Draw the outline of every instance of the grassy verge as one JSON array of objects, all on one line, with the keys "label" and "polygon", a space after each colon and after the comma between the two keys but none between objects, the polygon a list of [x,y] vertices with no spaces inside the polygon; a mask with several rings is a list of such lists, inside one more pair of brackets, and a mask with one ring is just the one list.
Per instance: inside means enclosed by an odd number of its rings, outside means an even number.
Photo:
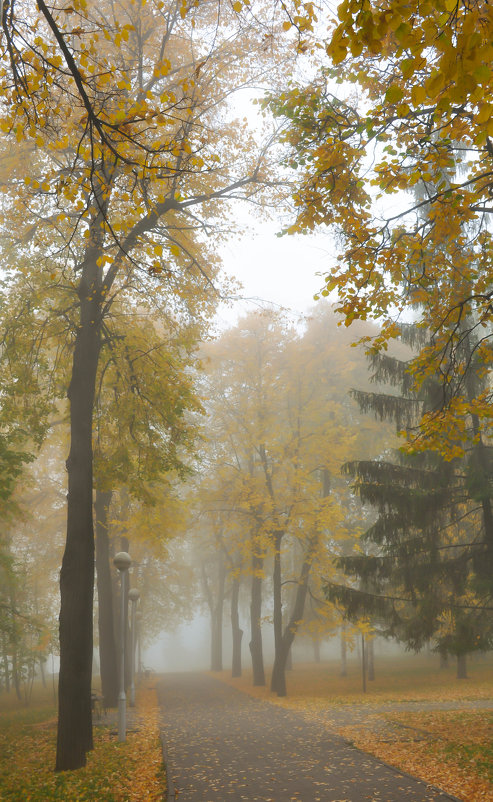
[{"label": "grassy verge", "polygon": [[393,738],[381,737],[360,726],[340,728],[340,734],[352,741],[355,746],[436,786],[466,802],[491,802],[493,798],[493,713],[484,711],[435,711],[433,712],[395,714],[384,716],[391,723],[404,724],[405,728],[401,733],[395,728]]},{"label": "grassy verge", "polygon": [[[305,706],[310,699],[317,703],[321,700],[332,705],[371,705],[388,702],[425,701],[444,702],[493,699],[493,659],[473,661],[468,668],[469,679],[457,681],[454,666],[442,670],[438,668],[438,658],[434,655],[411,655],[378,659],[376,667],[376,680],[367,683],[367,692],[363,694],[360,668],[355,658],[349,663],[348,676],[341,678],[339,662],[335,660],[322,663],[295,664],[294,670],[286,672],[289,706],[299,703]],[[253,688],[251,684],[251,671],[247,668],[240,679],[231,679],[230,672],[224,671],[219,675],[223,680],[257,697],[282,702],[269,691],[269,675],[265,687]]]},{"label": "grassy verge", "polygon": [[154,689],[144,687],[138,691],[137,702],[138,723],[133,732],[129,730],[126,742],[120,744],[116,738],[114,721],[103,719],[94,729],[95,749],[89,754],[86,768],[54,774],[56,738],[56,710],[47,704],[42,695],[34,696],[30,706],[14,710],[10,698],[4,706],[0,697],[0,800],[15,800],[19,802],[49,802],[54,799],[63,802],[146,802],[156,802],[163,799],[165,782],[158,728],[158,709]]},{"label": "grassy verge", "polygon": [[[296,666],[288,675],[288,697],[281,699],[270,693],[268,688],[252,688],[251,672],[247,670],[240,679],[231,679],[228,672],[222,672],[220,678],[237,688],[254,696],[301,712],[333,727],[356,746],[407,772],[436,786],[466,802],[493,802],[493,712],[480,709],[483,701],[493,699],[492,660],[472,662],[467,680],[456,680],[454,668],[438,670],[437,661],[424,656],[411,656],[407,659],[397,658],[378,660],[376,680],[368,684],[367,694],[362,692],[359,668],[354,660],[348,677],[340,678],[338,662]],[[426,706],[438,702],[453,706],[467,700],[478,705],[478,710],[426,710]],[[403,702],[413,702],[418,710],[411,712],[385,712],[378,709]],[[356,716],[351,724],[341,722],[358,709],[366,712]]]}]

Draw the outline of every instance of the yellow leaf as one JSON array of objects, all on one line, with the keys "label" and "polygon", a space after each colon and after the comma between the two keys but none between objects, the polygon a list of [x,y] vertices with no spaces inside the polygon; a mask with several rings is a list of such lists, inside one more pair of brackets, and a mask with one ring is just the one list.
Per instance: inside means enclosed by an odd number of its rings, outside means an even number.
[{"label": "yellow leaf", "polygon": [[396,84],[392,84],[387,90],[385,95],[385,99],[387,103],[393,104],[399,102],[403,97],[404,93],[402,87]]}]

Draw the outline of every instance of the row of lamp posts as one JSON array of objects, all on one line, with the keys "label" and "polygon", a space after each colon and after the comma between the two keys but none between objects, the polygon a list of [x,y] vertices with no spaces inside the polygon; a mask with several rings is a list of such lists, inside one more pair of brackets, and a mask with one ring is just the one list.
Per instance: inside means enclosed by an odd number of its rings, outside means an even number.
[{"label": "row of lamp posts", "polygon": [[[125,681],[125,617],[126,607],[128,570],[131,565],[131,558],[127,552],[120,552],[115,555],[113,562],[120,574],[121,588],[120,633],[120,690],[118,700],[118,741],[126,741],[126,704]],[[131,602],[131,659],[130,674],[131,678],[130,691],[130,705],[135,706],[135,657],[136,623],[136,605],[140,595],[136,587],[128,590],[128,598]]]}]

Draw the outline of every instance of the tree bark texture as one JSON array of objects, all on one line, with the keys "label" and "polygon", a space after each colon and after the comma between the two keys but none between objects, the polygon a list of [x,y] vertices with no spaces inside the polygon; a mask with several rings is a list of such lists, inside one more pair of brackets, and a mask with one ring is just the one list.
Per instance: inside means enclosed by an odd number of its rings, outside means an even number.
[{"label": "tree bark texture", "polygon": [[92,735],[91,692],[93,637],[94,541],[92,492],[93,488],[92,427],[95,385],[100,349],[100,305],[99,270],[96,263],[97,255],[90,246],[82,269],[79,287],[80,322],[75,341],[71,380],[68,393],[70,405],[70,450],[67,462],[68,480],[67,533],[60,577],[61,604],[59,622],[60,644],[59,702],[56,771],[81,768],[86,762],[86,754],[93,746]]},{"label": "tree bark texture", "polygon": [[112,497],[112,491],[103,491],[97,490],[94,508],[96,529],[96,561],[98,608],[99,649],[101,685],[105,707],[116,707],[118,700],[118,664],[114,623],[113,598],[113,590],[110,563],[108,524],[109,509]]},{"label": "tree bark texture", "polygon": [[234,577],[232,581],[231,604],[232,649],[232,677],[240,677],[242,674],[242,665],[241,648],[243,632],[239,625],[239,598],[240,582],[239,577]]}]

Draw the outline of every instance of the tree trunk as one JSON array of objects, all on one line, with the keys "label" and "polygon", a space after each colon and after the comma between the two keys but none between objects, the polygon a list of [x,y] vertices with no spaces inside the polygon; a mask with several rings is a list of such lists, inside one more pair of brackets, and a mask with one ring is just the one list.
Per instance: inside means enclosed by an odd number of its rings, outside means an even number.
[{"label": "tree trunk", "polygon": [[7,645],[7,641],[6,637],[5,632],[2,632],[2,651],[4,675],[4,680],[6,693],[10,693],[10,678],[9,659]]},{"label": "tree trunk", "polygon": [[[82,269],[78,293],[80,301],[80,322],[75,341],[71,380],[68,392],[70,407],[70,452],[67,462],[68,480],[67,535],[60,576],[61,604],[59,622],[60,645],[59,704],[56,771],[81,768],[86,762],[86,753],[93,747],[92,734],[91,691],[93,636],[94,543],[92,508],[93,477],[92,426],[95,384],[100,348],[100,276],[96,261],[99,252],[91,239]],[[103,220],[97,217],[98,230]]]},{"label": "tree trunk", "polygon": [[304,610],[313,555],[318,543],[318,535],[314,535],[310,540],[308,550],[302,566],[298,582],[293,609],[290,619],[282,634],[281,641],[276,651],[271,681],[271,691],[276,692],[278,696],[283,697],[287,695],[285,674],[288,657],[298,629],[303,617]]},{"label": "tree trunk", "polygon": [[96,536],[96,566],[97,578],[99,649],[101,685],[105,707],[116,707],[118,700],[118,664],[114,626],[113,591],[110,564],[108,525],[109,509],[112,497],[112,491],[104,491],[96,490],[96,496],[94,508],[95,512]]},{"label": "tree trunk", "polygon": [[347,677],[347,652],[346,629],[344,623],[341,627],[340,638],[340,654],[341,658],[340,677]]},{"label": "tree trunk", "polygon": [[365,646],[365,638],[363,634],[361,636],[361,655],[362,677],[362,687],[363,693],[366,693],[367,687],[366,683],[367,675],[366,656],[365,651],[366,653]]},{"label": "tree trunk", "polygon": [[13,643],[12,648],[12,677],[15,690],[18,701],[22,701],[22,697],[20,676],[20,672],[18,662],[18,658],[17,647],[16,643]]},{"label": "tree trunk", "polygon": [[210,670],[214,672],[222,671],[222,625],[219,621],[217,616],[213,615],[211,618],[211,647]]},{"label": "tree trunk", "polygon": [[282,533],[277,533],[274,540],[273,596],[273,621],[275,654],[274,665],[271,680],[271,691],[276,692],[281,696],[286,696],[286,691],[285,678],[284,674],[287,657],[287,652],[283,638],[282,603],[282,578],[281,555]]},{"label": "tree trunk", "polygon": [[223,617],[226,571],[223,554],[220,551],[220,560],[218,574],[218,582],[215,600],[208,580],[205,567],[205,563],[202,563],[202,579],[204,592],[210,612],[211,638],[210,646],[211,650],[211,671],[222,671],[222,653]]},{"label": "tree trunk", "polygon": [[447,652],[440,652],[440,670],[444,670],[444,669],[448,668],[448,656]]},{"label": "tree trunk", "polygon": [[240,677],[242,673],[241,647],[243,632],[239,625],[239,596],[240,582],[239,577],[234,577],[232,581],[231,610],[232,642],[232,677]]},{"label": "tree trunk", "polygon": [[461,654],[457,656],[457,679],[464,679],[468,678],[467,671],[467,654]]},{"label": "tree trunk", "polygon": [[10,609],[10,616],[12,660],[12,680],[15,688],[17,699],[22,702],[21,681],[21,673],[18,656],[18,631],[15,613],[16,607],[16,600],[15,589],[13,581],[9,581],[8,586]]},{"label": "tree trunk", "polygon": [[279,644],[276,650],[271,679],[271,691],[276,692],[279,697],[285,697],[287,694],[286,679],[285,675],[289,649],[290,644],[288,645],[287,639]]},{"label": "tree trunk", "polygon": [[367,644],[367,657],[368,681],[375,681],[374,652],[374,639],[370,639]]},{"label": "tree trunk", "polygon": [[44,657],[40,657],[39,662],[40,671],[43,688],[46,688],[47,684],[46,685],[45,667],[44,669],[45,663],[46,661]]},{"label": "tree trunk", "polygon": [[265,673],[264,669],[261,626],[262,590],[262,580],[263,558],[253,554],[252,559],[252,574],[251,597],[250,612],[251,638],[249,646],[251,654],[254,686],[265,686]]},{"label": "tree trunk", "polygon": [[220,558],[218,583],[216,603],[213,608],[212,621],[213,637],[211,641],[211,671],[222,671],[223,667],[222,658],[223,660],[223,615],[224,607],[225,585],[226,571],[223,554],[221,553]]}]

